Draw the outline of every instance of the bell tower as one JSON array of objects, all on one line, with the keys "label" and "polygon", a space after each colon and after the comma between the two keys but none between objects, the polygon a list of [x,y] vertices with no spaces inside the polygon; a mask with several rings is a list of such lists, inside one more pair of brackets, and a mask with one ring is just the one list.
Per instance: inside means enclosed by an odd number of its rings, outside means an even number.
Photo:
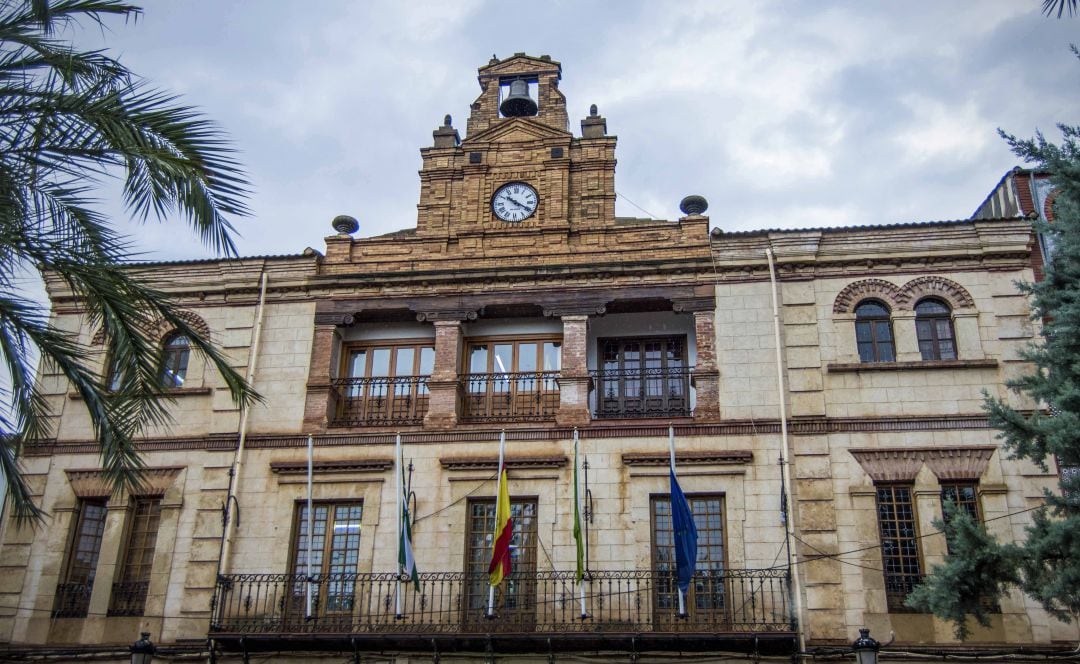
[{"label": "bell tower", "polygon": [[567,251],[573,231],[614,225],[615,137],[606,134],[606,121],[593,109],[582,122],[582,136],[576,139],[570,131],[565,98],[558,87],[562,72],[560,63],[545,55],[535,57],[520,53],[501,60],[495,57],[477,71],[481,93],[471,105],[463,140],[448,115],[433,133],[434,146],[422,149],[421,192],[418,206],[417,237],[446,238],[446,253],[487,256],[526,251],[549,253]]}]

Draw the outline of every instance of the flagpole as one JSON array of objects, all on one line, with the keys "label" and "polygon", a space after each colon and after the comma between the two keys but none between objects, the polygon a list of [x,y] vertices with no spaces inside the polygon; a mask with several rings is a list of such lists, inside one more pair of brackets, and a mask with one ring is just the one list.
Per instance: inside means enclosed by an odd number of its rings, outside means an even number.
[{"label": "flagpole", "polygon": [[[496,480],[496,515],[498,512],[498,489],[503,471],[505,438],[505,429],[500,434],[499,456],[498,460]],[[489,584],[489,592],[487,616],[489,619],[494,617],[495,587]],[[499,534],[496,531],[493,535],[492,543],[493,551]]]},{"label": "flagpole", "polygon": [[[575,511],[574,520],[577,527],[577,531],[575,535],[578,540],[577,544],[581,545],[580,538],[581,534],[580,531],[581,499],[580,484],[578,475],[579,459],[579,436],[578,429],[574,428],[574,469],[573,473],[574,481]],[[583,621],[587,617],[585,597],[584,580],[584,576],[581,571],[582,561],[580,556],[576,556],[576,562],[579,594],[580,612],[580,616]]]},{"label": "flagpole", "polygon": [[[398,535],[399,557],[402,544],[403,531],[402,526],[402,512],[403,508],[402,501],[402,459],[401,436],[399,432],[396,436],[395,459],[395,476],[396,480],[395,484],[397,515],[397,529]],[[395,617],[400,619],[402,616],[402,586],[400,561],[399,559],[397,574],[395,605]]]},{"label": "flagpole", "polygon": [[310,619],[312,615],[312,557],[314,520],[313,505],[313,436],[309,433],[308,440],[307,471],[307,540],[306,573],[307,578],[306,591],[306,618]]},{"label": "flagpole", "polygon": [[[669,442],[670,464],[670,470],[673,476],[676,476],[675,445],[674,426],[669,424]],[[684,594],[681,588],[676,582],[676,587],[678,598],[678,613],[679,617],[685,617],[686,615]],[[674,502],[674,495],[670,499]]]}]

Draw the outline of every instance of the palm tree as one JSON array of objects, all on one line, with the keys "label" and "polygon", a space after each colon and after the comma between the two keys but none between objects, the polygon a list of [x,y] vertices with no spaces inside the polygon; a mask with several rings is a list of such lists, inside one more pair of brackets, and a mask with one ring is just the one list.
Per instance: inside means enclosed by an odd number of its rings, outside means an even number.
[{"label": "palm tree", "polygon": [[1042,5],[1042,11],[1047,17],[1055,16],[1060,19],[1067,10],[1068,16],[1075,16],[1078,12],[1078,0],[1043,0]]},{"label": "palm tree", "polygon": [[[115,488],[138,486],[142,464],[133,441],[149,426],[167,421],[169,397],[159,381],[162,351],[148,331],[163,322],[183,335],[222,375],[235,400],[247,404],[258,397],[215,346],[186,323],[165,295],[140,283],[125,265],[131,245],[94,206],[95,186],[118,174],[123,180],[123,196],[130,213],[143,220],[177,214],[218,254],[236,255],[228,216],[246,216],[247,182],[221,131],[191,108],[178,104],[176,98],[152,88],[103,51],[80,51],[55,35],[79,22],[99,24],[109,15],[135,20],[142,10],[119,0],[0,0],[0,359],[10,376],[10,387],[0,398],[11,403],[9,414],[0,413],[0,471],[6,480],[14,516],[22,521],[42,516],[20,471],[18,458],[26,442],[50,437],[48,403],[34,378],[33,357],[40,355],[42,370],[65,376],[89,412],[105,471]],[[79,303],[90,326],[103,331],[111,376],[108,385],[98,369],[102,357],[52,325],[43,306],[19,294],[18,283],[27,273],[62,281]]]}]

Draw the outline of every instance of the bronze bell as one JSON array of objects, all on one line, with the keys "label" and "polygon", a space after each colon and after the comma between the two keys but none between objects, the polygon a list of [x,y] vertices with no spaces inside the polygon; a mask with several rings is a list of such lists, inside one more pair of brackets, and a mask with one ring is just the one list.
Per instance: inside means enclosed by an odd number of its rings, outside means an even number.
[{"label": "bronze bell", "polygon": [[510,85],[510,94],[500,103],[500,112],[505,117],[515,117],[536,116],[538,109],[537,103],[529,96],[528,87],[528,81],[524,79],[514,79]]}]

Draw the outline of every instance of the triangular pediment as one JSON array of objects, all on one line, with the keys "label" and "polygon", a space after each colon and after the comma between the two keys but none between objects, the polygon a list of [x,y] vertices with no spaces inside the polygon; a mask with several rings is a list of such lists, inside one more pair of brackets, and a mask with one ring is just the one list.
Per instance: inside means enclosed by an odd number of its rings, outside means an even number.
[{"label": "triangular pediment", "polygon": [[553,138],[567,139],[573,137],[570,132],[558,130],[531,118],[510,118],[501,121],[494,125],[474,135],[468,137],[462,141],[462,145],[481,142],[502,143],[532,141]]},{"label": "triangular pediment", "polygon": [[550,58],[538,57],[520,54],[498,61],[493,61],[478,70],[481,76],[518,74],[527,72],[531,73],[540,70],[553,70],[561,73],[561,63]]}]

